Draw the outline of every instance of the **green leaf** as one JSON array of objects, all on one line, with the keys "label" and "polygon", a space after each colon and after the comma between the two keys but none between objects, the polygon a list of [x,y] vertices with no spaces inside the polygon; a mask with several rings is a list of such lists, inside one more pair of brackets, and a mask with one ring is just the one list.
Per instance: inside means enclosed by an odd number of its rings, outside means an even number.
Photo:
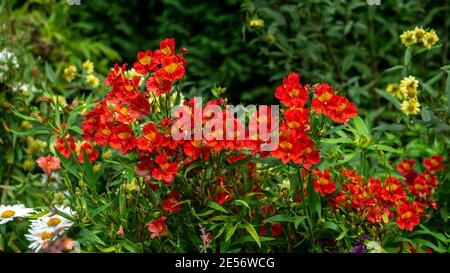
[{"label": "green leaf", "polygon": [[359,132],[366,136],[370,135],[369,130],[364,122],[360,116],[355,116],[353,120],[355,127]]},{"label": "green leaf", "polygon": [[389,101],[397,108],[395,109],[400,109],[401,104],[395,97],[383,90],[379,89],[375,89],[375,92]]},{"label": "green leaf", "polygon": [[446,89],[448,104],[447,108],[447,112],[450,116],[450,72],[447,72],[447,74]]},{"label": "green leaf", "polygon": [[249,213],[251,213],[251,209],[247,202],[243,200],[236,200],[233,202],[237,204],[235,205],[241,205],[246,207],[247,209],[248,207]]},{"label": "green leaf", "polygon": [[397,153],[401,153],[398,150],[389,146],[380,144],[376,144],[372,146],[371,145],[370,149],[379,150],[390,152]]},{"label": "green leaf", "polygon": [[220,205],[212,201],[210,201],[205,205],[211,208],[225,213],[230,213]]},{"label": "green leaf", "polygon": [[232,236],[235,232],[236,228],[238,227],[239,223],[236,224],[228,227],[226,233],[225,240],[228,241],[230,240]]},{"label": "green leaf", "polygon": [[90,213],[90,216],[91,218],[95,216],[101,212],[105,210],[111,206],[113,204],[110,202],[94,210]]},{"label": "green leaf", "polygon": [[25,119],[23,120],[36,121],[38,120],[36,118],[25,115],[19,112],[13,108],[11,109],[14,114],[20,118]]},{"label": "green leaf", "polygon": [[258,235],[255,229],[250,223],[246,222],[243,223],[245,224],[243,224],[248,233],[250,234],[258,245],[260,247],[261,247],[261,243]]},{"label": "green leaf", "polygon": [[407,68],[408,68],[411,62],[412,52],[412,47],[410,46],[409,48],[408,46],[405,52],[404,59],[404,67]]},{"label": "green leaf", "polygon": [[336,239],[336,241],[338,241],[342,239],[346,236],[348,230],[346,229],[342,231]]},{"label": "green leaf", "polygon": [[[81,243],[85,242],[86,243],[96,243],[105,246],[106,244],[93,232],[85,228],[81,229],[81,230],[79,235],[81,239],[80,238]],[[98,233],[102,231],[100,231],[95,232]]]},{"label": "green leaf", "polygon": [[50,64],[47,62],[45,62],[45,68],[46,76],[49,80],[51,83],[55,83],[56,81],[56,76],[54,71]]}]

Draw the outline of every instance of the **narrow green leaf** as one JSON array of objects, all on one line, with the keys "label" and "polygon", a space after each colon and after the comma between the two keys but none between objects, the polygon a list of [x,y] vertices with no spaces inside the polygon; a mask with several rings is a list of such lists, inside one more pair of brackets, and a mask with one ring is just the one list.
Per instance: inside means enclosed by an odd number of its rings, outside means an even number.
[{"label": "narrow green leaf", "polygon": [[212,201],[210,201],[205,205],[213,209],[226,213],[227,213],[229,212],[220,205]]},{"label": "narrow green leaf", "polygon": [[248,232],[253,238],[258,245],[260,247],[261,247],[261,243],[258,235],[255,229],[250,223],[246,222],[245,221],[243,225]]}]

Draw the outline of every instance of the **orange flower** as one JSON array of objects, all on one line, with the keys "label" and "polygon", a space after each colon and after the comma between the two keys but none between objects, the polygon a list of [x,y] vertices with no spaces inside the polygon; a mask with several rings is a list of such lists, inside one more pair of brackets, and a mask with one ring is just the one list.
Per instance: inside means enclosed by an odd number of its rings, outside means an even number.
[{"label": "orange flower", "polygon": [[66,144],[66,143],[63,138],[59,137],[55,138],[54,143],[55,141],[55,147],[64,157],[68,159],[70,157],[71,153],[71,151],[74,152],[76,148],[76,146],[74,142],[74,138],[69,136],[70,135],[66,135],[65,138],[69,147]]}]

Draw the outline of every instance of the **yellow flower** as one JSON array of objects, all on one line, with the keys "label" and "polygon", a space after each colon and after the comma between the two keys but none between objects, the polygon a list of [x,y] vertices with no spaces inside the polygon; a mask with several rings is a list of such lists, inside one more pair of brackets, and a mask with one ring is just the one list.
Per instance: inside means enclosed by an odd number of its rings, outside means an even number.
[{"label": "yellow flower", "polygon": [[77,72],[77,68],[73,65],[69,65],[68,67],[64,69],[64,76],[67,81],[70,82],[74,80],[76,72]]},{"label": "yellow flower", "polygon": [[400,83],[399,88],[402,94],[404,99],[413,98],[417,97],[417,90],[419,82],[418,81],[414,76],[408,76],[410,77],[405,77]]},{"label": "yellow flower", "polygon": [[112,156],[112,151],[108,150],[109,151],[105,151],[102,155],[102,158],[105,160],[107,160],[111,158]]},{"label": "yellow flower", "polygon": [[90,74],[94,72],[94,66],[93,62],[89,61],[91,60],[86,60],[82,65],[83,69],[87,72],[86,73]]},{"label": "yellow flower", "polygon": [[413,99],[405,100],[401,105],[401,110],[404,114],[409,115],[415,115],[419,113],[420,111],[420,105],[417,99],[418,98],[411,98]]},{"label": "yellow flower", "polygon": [[264,25],[264,21],[262,19],[256,18],[249,21],[249,23],[250,27],[254,27],[258,28],[259,27],[263,27]]},{"label": "yellow flower", "polygon": [[26,130],[32,129],[33,127],[33,125],[29,122],[25,120],[23,122],[22,120],[21,127],[24,128]]},{"label": "yellow flower", "polygon": [[67,102],[65,98],[62,96],[56,96],[58,97],[54,97],[53,100],[55,103],[57,100],[58,104],[62,107],[66,107],[67,106]]},{"label": "yellow flower", "polygon": [[29,171],[27,170],[31,170],[34,166],[34,161],[30,159],[26,159],[23,163],[23,166],[24,170]]},{"label": "yellow flower", "polygon": [[405,46],[410,46],[416,43],[417,43],[416,36],[414,31],[408,30],[409,31],[404,31],[400,36],[400,38],[402,42]]},{"label": "yellow flower", "polygon": [[392,83],[387,85],[386,91],[399,99],[402,99],[403,97],[403,95],[401,91],[400,92],[400,88],[399,84],[396,83],[392,84]]},{"label": "yellow flower", "polygon": [[86,83],[92,87],[93,88],[95,88],[99,86],[99,82],[100,82],[98,78],[93,75],[87,75],[86,79]]},{"label": "yellow flower", "polygon": [[423,39],[422,37],[422,42],[425,47],[429,49],[439,40],[439,38],[435,31],[433,30],[430,31],[424,34]]},{"label": "yellow flower", "polygon": [[413,30],[415,38],[417,42],[421,41],[424,36],[426,32],[425,31],[422,27],[415,27],[415,29]]},{"label": "yellow flower", "polygon": [[273,35],[269,34],[265,36],[265,38],[267,42],[271,43],[275,41],[276,39]]}]

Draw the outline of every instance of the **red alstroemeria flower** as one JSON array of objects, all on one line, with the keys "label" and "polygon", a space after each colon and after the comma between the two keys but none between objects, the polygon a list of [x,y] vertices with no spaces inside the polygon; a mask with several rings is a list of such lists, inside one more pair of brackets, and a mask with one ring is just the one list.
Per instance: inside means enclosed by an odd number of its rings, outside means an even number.
[{"label": "red alstroemeria flower", "polygon": [[404,176],[413,171],[414,163],[415,165],[415,160],[413,159],[403,159],[397,166],[396,168],[398,172]]},{"label": "red alstroemeria flower", "polygon": [[167,211],[168,211],[169,214],[175,213],[179,211],[183,208],[183,204],[179,204],[180,202],[180,195],[177,190],[172,190],[167,197],[163,202],[163,209]]},{"label": "red alstroemeria flower", "polygon": [[124,154],[128,151],[134,149],[136,145],[136,139],[133,133],[133,132],[128,125],[121,123],[116,129],[113,135],[111,136],[109,144],[113,149],[121,150],[121,153]]},{"label": "red alstroemeria flower", "polygon": [[150,124],[145,125],[143,129],[143,133],[144,135],[137,139],[137,145],[138,149],[151,152],[154,148],[159,146],[163,140],[163,137],[154,123],[150,123]]},{"label": "red alstroemeria flower", "polygon": [[148,225],[148,230],[152,233],[151,236],[152,239],[156,237],[164,237],[169,235],[171,233],[170,232],[165,222],[167,217],[163,216],[158,219],[155,219],[149,222]]},{"label": "red alstroemeria flower", "polygon": [[409,186],[409,190],[412,191],[410,192],[420,198],[424,198],[428,196],[430,192],[429,187],[424,179],[419,176],[414,180],[413,184]]},{"label": "red alstroemeria flower", "polygon": [[133,64],[133,66],[136,72],[140,74],[144,75],[153,71],[157,68],[159,61],[158,59],[153,57],[152,51],[148,50],[145,52],[138,52],[137,59],[138,61]]},{"label": "red alstroemeria flower", "polygon": [[108,123],[102,124],[101,123],[98,129],[95,133],[94,138],[96,144],[102,146],[102,147],[106,147],[109,143],[111,138],[115,132],[115,128],[116,129],[112,123],[106,122]]},{"label": "red alstroemeria flower", "polygon": [[429,171],[425,171],[419,175],[416,179],[423,179],[426,183],[428,185],[433,188],[437,187],[438,185],[438,180],[436,174],[433,173]]},{"label": "red alstroemeria flower", "polygon": [[162,180],[166,182],[166,183],[170,183],[173,182],[175,174],[178,172],[178,166],[176,163],[172,163],[168,161],[168,159],[167,155],[162,154],[157,156],[156,155],[154,162],[158,165],[152,171],[152,177],[157,180],[161,181]]},{"label": "red alstroemeria flower", "polygon": [[167,80],[163,77],[163,72],[162,70],[158,70],[152,75],[154,76],[149,77],[146,82],[146,89],[156,94],[156,96],[160,96],[163,94],[170,92],[173,86],[169,83],[171,82]]},{"label": "red alstroemeria flower", "polygon": [[180,61],[176,56],[169,56],[171,57],[166,57],[162,59],[161,64],[162,62],[162,67],[161,69],[162,73],[162,77],[166,80],[173,82],[174,81],[180,79],[184,76],[185,70],[185,68]]},{"label": "red alstroemeria flower", "polygon": [[223,180],[221,177],[215,188],[209,187],[209,190],[212,197],[208,198],[208,200],[215,201],[219,204],[221,205],[228,201],[232,199],[233,197],[231,189],[227,187],[225,182]]},{"label": "red alstroemeria flower", "polygon": [[314,169],[312,173],[313,177],[314,190],[322,195],[330,194],[334,192],[336,189],[336,183],[331,180],[330,175],[327,169],[324,169],[323,175],[320,170],[316,168],[317,169]]},{"label": "red alstroemeria flower", "polygon": [[87,156],[88,156],[90,163],[91,163],[97,159],[99,154],[97,150],[93,148],[93,145],[89,142],[84,141],[80,146],[79,151],[78,159],[82,165],[84,162],[84,153],[85,151]]},{"label": "red alstroemeria flower", "polygon": [[407,203],[404,203],[397,206],[397,212],[398,216],[396,220],[397,226],[401,229],[412,231],[414,227],[421,223],[420,222],[419,214],[417,214],[416,210],[412,205]]},{"label": "red alstroemeria flower", "polygon": [[294,73],[290,73],[287,77],[283,78],[282,85],[276,88],[275,97],[280,100],[281,103],[289,107],[293,107],[294,106],[299,107],[303,107],[308,100],[308,91],[305,87],[300,84],[300,78],[298,74]]},{"label": "red alstroemeria flower", "polygon": [[312,165],[316,164],[320,162],[320,153],[315,149],[314,144],[310,138],[306,135],[300,140],[299,138],[299,155],[295,162],[293,163],[301,163],[305,169],[310,169]]},{"label": "red alstroemeria flower", "polygon": [[50,177],[54,171],[60,169],[60,159],[56,156],[52,156],[48,155],[47,157],[39,157],[36,161],[36,162],[39,167],[43,171],[47,174],[48,177]]},{"label": "red alstroemeria flower", "polygon": [[442,168],[442,157],[439,155],[435,155],[431,157],[426,159],[425,158],[424,165],[429,171],[440,171]]},{"label": "red alstroemeria flower", "polygon": [[175,43],[174,38],[169,38],[160,42],[160,50],[157,52],[160,54],[164,57],[167,57],[171,56],[175,54]]},{"label": "red alstroemeria flower", "polygon": [[329,107],[328,109],[331,99],[335,96],[334,93],[334,89],[326,83],[322,83],[322,84],[315,85],[314,90],[316,97],[312,100],[311,105],[313,111],[319,114],[325,113],[324,114],[328,115]]},{"label": "red alstroemeria flower", "polygon": [[286,124],[290,129],[303,131],[305,132],[309,131],[310,127],[309,120],[308,122],[309,116],[308,109],[304,108],[291,108],[293,109],[288,109],[284,111],[284,116]]},{"label": "red alstroemeria flower", "polygon": [[277,149],[271,152],[271,155],[276,158],[278,158],[282,160],[283,164],[288,164],[290,160],[291,161],[295,163],[299,163],[298,159],[300,154],[299,148],[300,148],[299,138],[293,130],[287,137],[285,133],[282,135],[279,140],[279,144]]},{"label": "red alstroemeria flower", "polygon": [[401,203],[406,201],[406,194],[405,190],[400,184],[397,178],[395,177],[386,177],[385,182],[384,180],[384,185],[380,192],[381,197],[383,200],[391,202],[393,204]]},{"label": "red alstroemeria flower", "polygon": [[115,86],[122,83],[124,79],[124,73],[126,70],[126,68],[127,64],[122,64],[124,65],[120,66],[116,63],[113,69],[105,79],[105,83],[109,86]]},{"label": "red alstroemeria flower", "polygon": [[[277,224],[271,223],[270,226],[270,237],[277,237],[281,236],[282,232],[282,226],[281,224]],[[267,236],[266,229],[266,224],[264,224],[260,226],[259,233],[260,236]]]},{"label": "red alstroemeria flower", "polygon": [[331,100],[329,104],[329,110],[326,110],[325,114],[331,117],[333,121],[341,123],[348,124],[350,118],[352,118],[356,116],[358,112],[357,108],[356,107],[353,103],[349,102],[347,98],[335,95]]},{"label": "red alstroemeria flower", "polygon": [[55,141],[55,147],[64,157],[68,159],[70,157],[71,153],[71,150],[73,153],[76,149],[75,141],[73,137],[71,137],[68,135],[66,135],[65,138],[69,147],[66,144],[66,143],[62,137],[59,137],[55,138],[54,143]]}]

